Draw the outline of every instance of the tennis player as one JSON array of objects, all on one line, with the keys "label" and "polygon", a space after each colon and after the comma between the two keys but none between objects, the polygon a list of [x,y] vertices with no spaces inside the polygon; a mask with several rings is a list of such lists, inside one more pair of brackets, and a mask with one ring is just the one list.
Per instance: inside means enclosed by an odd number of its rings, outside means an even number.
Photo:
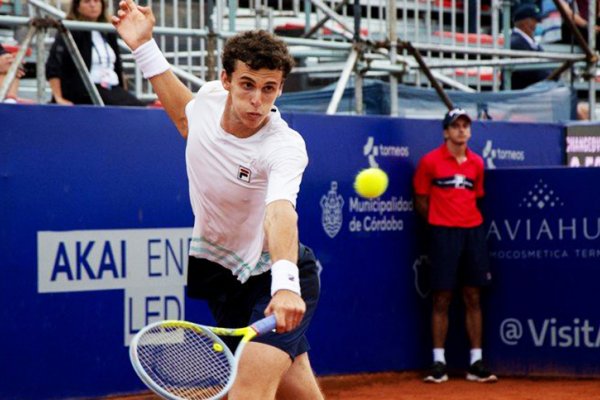
[{"label": "tennis player", "polygon": [[150,8],[138,6],[131,0],[123,0],[112,20],[119,34],[131,49],[144,77],[148,78],[169,116],[183,137],[187,139],[186,158],[191,203],[195,218],[189,258],[187,296],[206,300],[218,326],[241,327],[273,313],[277,318],[277,332],[267,334],[247,344],[241,359],[237,377],[228,399],[323,399],[306,353],[309,347],[305,334],[318,301],[320,266],[310,249],[299,244],[295,204],[302,176],[308,161],[304,140],[282,120],[273,103],[281,93],[284,81],[294,63],[284,42],[264,31],[245,32],[229,39],[224,46],[222,57],[223,70],[219,81],[206,83],[195,96],[177,79],[152,37],[155,19]]}]

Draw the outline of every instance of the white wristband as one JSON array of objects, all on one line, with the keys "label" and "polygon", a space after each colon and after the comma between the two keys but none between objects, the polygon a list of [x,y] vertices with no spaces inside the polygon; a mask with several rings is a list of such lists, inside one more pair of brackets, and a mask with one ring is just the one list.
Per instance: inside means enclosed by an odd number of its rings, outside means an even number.
[{"label": "white wristband", "polygon": [[271,286],[271,297],[278,291],[284,289],[289,290],[301,296],[299,277],[299,271],[297,266],[293,262],[286,260],[280,260],[272,264],[271,269],[271,275],[272,279]]},{"label": "white wristband", "polygon": [[155,40],[151,38],[151,40],[143,44],[132,52],[135,60],[143,74],[144,78],[149,78],[163,73],[170,69],[170,65],[160,50]]}]

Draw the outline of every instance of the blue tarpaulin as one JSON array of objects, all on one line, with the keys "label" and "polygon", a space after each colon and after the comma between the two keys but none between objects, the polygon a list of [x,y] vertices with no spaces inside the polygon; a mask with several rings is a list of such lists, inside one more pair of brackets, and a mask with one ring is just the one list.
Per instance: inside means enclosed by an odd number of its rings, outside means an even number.
[{"label": "blue tarpaulin", "polygon": [[[576,95],[569,87],[557,82],[540,82],[523,90],[496,92],[469,93],[448,89],[446,93],[454,104],[465,109],[474,117],[506,121],[535,122],[560,122],[575,119]],[[404,85],[398,85],[399,117],[438,119],[446,112],[445,104],[441,101],[434,89],[420,88]],[[335,86],[329,86],[321,89],[301,92],[285,93],[277,100],[276,105],[283,111],[321,113],[325,113],[333,94]],[[364,113],[368,115],[390,115],[390,105],[389,84],[380,81],[368,80],[363,84]],[[338,113],[352,114],[355,110],[354,87],[352,80],[346,88],[338,108]]]}]

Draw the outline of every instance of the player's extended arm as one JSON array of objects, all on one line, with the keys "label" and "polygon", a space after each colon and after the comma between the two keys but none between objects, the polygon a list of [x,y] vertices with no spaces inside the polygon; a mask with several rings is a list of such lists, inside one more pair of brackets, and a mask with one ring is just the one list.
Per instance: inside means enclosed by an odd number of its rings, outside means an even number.
[{"label": "player's extended arm", "polygon": [[[277,271],[272,270],[273,282],[280,282],[285,288],[287,284],[290,289],[280,289],[272,293],[272,299],[265,311],[266,315],[275,314],[277,321],[277,331],[282,332],[287,332],[298,326],[302,319],[306,310],[306,306],[300,295],[294,291],[293,287],[297,286],[299,292],[299,278],[297,270],[298,244],[297,214],[292,204],[286,200],[277,200],[267,205],[264,225],[269,247],[272,264]],[[291,280],[282,282],[274,275],[278,275],[280,279]]]},{"label": "player's extended arm", "polygon": [[[112,17],[112,22],[121,37],[134,52],[143,45],[148,45],[152,38],[152,33],[155,22],[155,18],[152,11],[149,7],[143,7],[135,4],[133,0],[122,0],[119,4],[117,15]],[[193,98],[193,94],[174,74],[172,70],[168,69],[150,77],[149,78],[154,90],[167,113],[183,137],[187,139],[188,128],[185,107]]]},{"label": "player's extended arm", "polygon": [[185,113],[185,107],[193,98],[193,94],[174,74],[170,69],[164,73],[150,78],[153,88],[167,113],[184,139],[187,139],[188,132],[187,117]]}]

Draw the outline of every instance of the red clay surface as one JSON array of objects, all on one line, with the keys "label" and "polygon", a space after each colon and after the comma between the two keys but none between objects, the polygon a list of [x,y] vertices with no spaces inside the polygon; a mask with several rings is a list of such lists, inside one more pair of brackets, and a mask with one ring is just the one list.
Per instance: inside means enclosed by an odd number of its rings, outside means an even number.
[{"label": "red clay surface", "polygon": [[381,374],[350,376],[328,377],[322,378],[320,382],[328,400],[352,400],[367,399],[392,400],[523,400],[600,400],[600,380],[571,380],[506,378],[500,377],[498,383],[476,383],[466,381],[463,376],[451,376],[449,381],[441,384],[422,383],[421,374],[411,373],[385,373]]},{"label": "red clay surface", "polygon": [[[491,384],[485,384],[468,382],[461,376],[451,376],[448,382],[440,384],[426,384],[421,381],[421,375],[413,372],[386,373],[320,377],[319,381],[327,400],[466,400],[600,400],[600,380],[586,379],[539,379],[509,378],[499,377],[499,382]],[[115,397],[105,398],[112,400],[157,400],[158,397],[148,394],[142,394],[137,396]]]}]

